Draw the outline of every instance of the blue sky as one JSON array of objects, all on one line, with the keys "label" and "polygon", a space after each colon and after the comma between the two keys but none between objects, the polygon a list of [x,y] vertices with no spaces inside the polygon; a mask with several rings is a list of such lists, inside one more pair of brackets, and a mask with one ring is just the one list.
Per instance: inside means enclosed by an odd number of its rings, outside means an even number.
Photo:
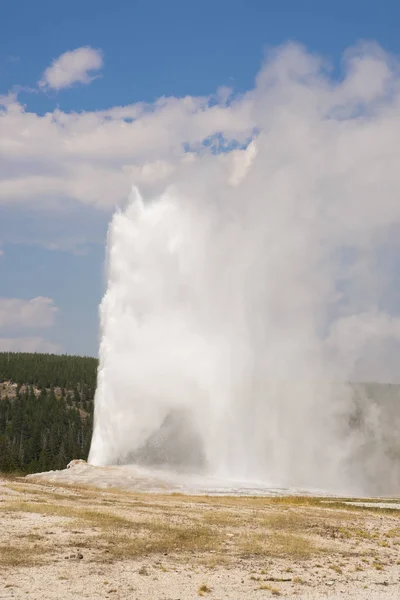
[{"label": "blue sky", "polygon": [[2,4],[3,15],[0,47],[2,62],[1,86],[4,93],[16,84],[34,87],[39,76],[52,59],[71,49],[86,46],[103,49],[105,56],[104,76],[92,86],[64,91],[60,96],[30,98],[29,105],[38,110],[45,110],[57,104],[65,110],[90,110],[122,103],[154,100],[163,95],[199,95],[213,93],[219,85],[233,85],[238,92],[249,89],[253,84],[266,48],[276,46],[288,40],[296,40],[338,64],[343,51],[360,39],[374,39],[394,53],[399,50],[398,27],[400,16],[399,2],[387,0],[381,8],[374,0],[323,2],[316,0],[294,0],[264,1],[228,0],[193,2],[178,0],[166,3],[159,0],[110,2],[106,0],[71,0],[63,5],[49,0],[30,1],[4,0]]},{"label": "blue sky", "polygon": [[[154,108],[158,98],[208,98],[222,88],[232,88],[235,98],[251,89],[268,50],[290,41],[301,42],[308,50],[329,60],[337,77],[341,77],[342,53],[361,39],[373,40],[388,52],[399,54],[400,3],[388,0],[383,4],[373,1],[330,2],[289,0],[233,0],[112,2],[101,0],[73,0],[63,3],[46,0],[3,0],[0,30],[0,94],[7,109],[0,118],[0,136],[10,141],[0,158],[0,275],[0,348],[50,350],[96,355],[98,350],[98,306],[104,290],[104,246],[107,224],[114,208],[144,168],[160,170],[159,161],[168,162],[187,136],[190,145],[203,140],[198,131],[202,108],[194,108],[178,122],[174,106],[163,109]],[[135,107],[116,124],[119,133],[139,111],[144,124],[143,140],[129,137],[113,147],[117,134],[107,128],[111,112],[97,123],[98,112],[126,106]],[[64,53],[87,48],[90,53],[73,55],[80,60],[76,77],[69,71],[63,81],[55,79],[54,71],[47,71]],[[56,114],[57,133],[42,116]],[[157,132],[147,120],[149,112],[157,114]],[[206,126],[203,138],[214,135],[215,126]],[[174,132],[181,136],[174,146],[167,137]],[[100,152],[98,141],[105,137],[110,140]],[[75,124],[73,113],[86,116]],[[55,159],[61,145],[67,153]],[[246,118],[237,113],[235,123]],[[19,312],[20,320],[9,316]],[[49,316],[49,306],[57,307]]]}]

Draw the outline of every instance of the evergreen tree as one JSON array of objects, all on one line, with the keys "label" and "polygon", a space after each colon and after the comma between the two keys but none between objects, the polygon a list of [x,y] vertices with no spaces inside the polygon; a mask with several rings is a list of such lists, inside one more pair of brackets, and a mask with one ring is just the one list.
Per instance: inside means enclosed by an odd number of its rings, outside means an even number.
[{"label": "evergreen tree", "polygon": [[17,383],[16,394],[12,397],[3,397],[0,401],[0,471],[7,472],[18,470],[27,473],[64,468],[72,458],[87,458],[90,446],[92,431],[93,398],[96,382],[97,360],[87,357],[65,356],[19,353],[0,353],[0,387],[5,382]]}]

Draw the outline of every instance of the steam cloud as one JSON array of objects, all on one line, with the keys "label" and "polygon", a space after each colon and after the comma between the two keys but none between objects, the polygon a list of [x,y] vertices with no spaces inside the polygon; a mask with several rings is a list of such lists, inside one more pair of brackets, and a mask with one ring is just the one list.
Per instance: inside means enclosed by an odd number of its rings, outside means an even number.
[{"label": "steam cloud", "polygon": [[[379,403],[370,402],[362,388],[344,382],[394,380],[399,352],[400,320],[397,315],[399,287],[395,261],[398,256],[400,212],[399,189],[400,80],[398,63],[375,45],[361,45],[345,53],[342,79],[334,78],[322,60],[292,43],[272,53],[258,76],[254,90],[229,101],[239,117],[236,136],[221,134],[195,147],[189,145],[165,192],[142,199],[135,189],[127,206],[117,211],[110,224],[108,242],[108,288],[101,305],[102,334],[93,441],[89,461],[96,464],[136,461],[185,468],[228,477],[256,479],[276,485],[303,486],[358,493],[389,492],[400,489],[399,470],[395,458],[393,416],[388,419]],[[240,115],[247,114],[252,128],[243,129]]]}]

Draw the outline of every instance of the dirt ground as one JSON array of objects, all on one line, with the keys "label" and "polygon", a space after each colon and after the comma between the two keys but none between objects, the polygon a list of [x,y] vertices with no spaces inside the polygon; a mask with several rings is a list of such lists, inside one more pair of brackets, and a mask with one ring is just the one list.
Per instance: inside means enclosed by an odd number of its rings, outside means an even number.
[{"label": "dirt ground", "polygon": [[1,478],[0,483],[0,598],[60,599],[64,600],[84,598],[97,599],[183,600],[204,597],[235,600],[280,597],[284,599],[400,599],[400,510],[385,508],[356,506],[334,499],[303,497],[222,497],[143,493],[57,484],[21,478]]}]

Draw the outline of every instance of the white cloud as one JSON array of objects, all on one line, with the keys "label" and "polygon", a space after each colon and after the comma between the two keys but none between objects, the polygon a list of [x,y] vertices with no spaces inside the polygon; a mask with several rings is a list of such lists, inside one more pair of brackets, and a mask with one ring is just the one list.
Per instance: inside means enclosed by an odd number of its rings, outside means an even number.
[{"label": "white cloud", "polygon": [[81,47],[74,50],[66,52],[53,61],[50,67],[47,68],[43,74],[42,78],[39,82],[39,87],[57,90],[69,87],[76,83],[88,84],[92,81],[94,77],[93,73],[102,68],[103,64],[103,56],[101,51],[90,47]]},{"label": "white cloud", "polygon": [[[13,97],[7,96],[0,111],[0,203],[35,201],[49,199],[54,203],[61,202],[67,197],[77,201],[103,208],[110,208],[127,196],[133,180],[151,193],[160,189],[173,178],[184,176],[187,169],[192,170],[193,166],[184,150],[184,144],[199,148],[204,140],[222,132],[226,140],[245,140],[250,136],[254,123],[250,115],[251,103],[245,98],[227,104],[225,99],[210,107],[210,98],[171,98],[158,101],[152,105],[139,104],[97,112],[65,113],[58,110],[42,115],[28,112]],[[197,151],[191,157],[201,163],[201,157]],[[204,158],[208,161],[209,157],[207,152]]]},{"label": "white cloud", "polygon": [[60,345],[48,341],[41,337],[28,337],[12,338],[0,337],[0,351],[21,352],[34,352],[55,353],[59,353],[63,350]]},{"label": "white cloud", "polygon": [[0,257],[4,256],[4,252],[0,247]]},{"label": "white cloud", "polygon": [[[189,181],[196,172],[200,181],[214,182],[224,180],[239,182],[250,156],[237,151],[218,155],[214,148],[222,140],[228,148],[255,137],[254,130],[260,131],[254,151],[264,145],[262,156],[269,173],[299,158],[308,175],[340,200],[341,208],[333,203],[328,208],[335,223],[340,213],[354,219],[357,230],[364,226],[357,217],[359,193],[365,194],[365,210],[373,219],[377,210],[374,200],[376,185],[384,189],[385,204],[379,207],[378,218],[385,221],[398,206],[396,190],[400,182],[400,173],[397,167],[397,141],[400,130],[400,80],[398,67],[392,58],[373,45],[357,47],[345,55],[345,72],[342,81],[334,81],[327,74],[324,63],[294,44],[279,49],[262,68],[254,90],[236,98],[226,93],[210,97],[163,98],[150,105],[142,103],[114,107],[104,111],[66,113],[58,110],[42,115],[27,111],[12,94],[0,99],[0,203],[35,202],[39,207],[43,201],[62,202],[66,198],[97,207],[109,209],[126,197],[133,182],[140,186],[145,194],[157,193],[171,182]],[[48,71],[48,84],[58,88],[79,77],[87,78],[87,65],[100,65],[101,56],[92,61],[93,49],[78,49],[59,58]],[[213,148],[203,146],[205,140],[214,140]]]},{"label": "white cloud", "polygon": [[[322,315],[318,326],[336,347],[351,358],[347,338],[338,328],[339,319],[385,311],[396,293],[397,280],[388,267],[378,263],[378,257],[398,255],[397,241],[400,224],[398,141],[400,134],[400,71],[398,61],[374,45],[360,45],[345,53],[341,78],[334,80],[323,61],[293,43],[274,51],[263,66],[253,89],[238,97],[225,90],[211,97],[162,98],[151,104],[139,103],[91,112],[67,113],[57,109],[44,115],[28,111],[12,93],[0,99],[0,204],[29,206],[29,210],[80,204],[108,211],[126,198],[134,182],[146,197],[156,194],[173,184],[183,195],[219,205],[228,196],[234,206],[252,199],[270,226],[267,242],[261,235],[260,250],[282,267],[274,271],[269,310],[278,324],[284,313],[314,307],[315,315],[328,312],[335,325],[331,330]],[[70,53],[65,54],[47,70],[42,83],[56,89],[88,77],[88,65],[102,65],[78,60],[70,70]],[[371,326],[362,318],[352,334],[360,340],[356,354],[365,346],[362,330]],[[272,342],[279,361],[280,330]],[[387,331],[384,318],[376,320],[376,327]],[[343,247],[351,253],[351,259],[340,258]],[[54,241],[59,244],[62,237],[57,230]],[[378,336],[368,336],[369,346]],[[63,234],[70,239],[72,227]],[[54,69],[60,60],[61,70]]]},{"label": "white cloud", "polygon": [[0,298],[0,328],[4,329],[25,328],[40,328],[49,327],[53,325],[58,308],[54,305],[54,301],[50,298],[40,296],[30,300],[26,300],[17,298]]}]

